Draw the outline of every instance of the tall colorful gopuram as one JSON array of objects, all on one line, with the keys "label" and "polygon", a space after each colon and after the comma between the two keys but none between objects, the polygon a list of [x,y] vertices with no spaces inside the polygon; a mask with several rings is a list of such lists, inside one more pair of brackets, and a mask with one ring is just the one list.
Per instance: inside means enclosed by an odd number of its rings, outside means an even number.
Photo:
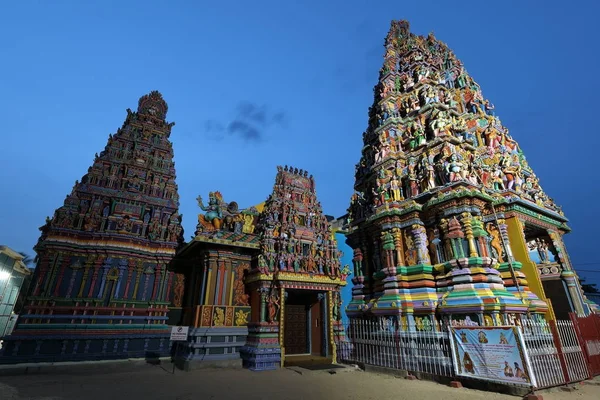
[{"label": "tall colorful gopuram", "polygon": [[170,303],[181,299],[183,287],[175,284],[174,274],[166,269],[182,240],[181,217],[178,213],[178,198],[172,147],[169,137],[174,124],[165,121],[168,108],[160,93],[153,91],[139,99],[137,113],[128,109],[125,123],[114,135],[110,135],[105,149],[95,156],[93,164],[65,199],[64,203],[40,229],[42,233],[35,248],[38,261],[26,306],[12,335],[5,340],[2,360],[13,362],[21,360],[75,360],[101,358],[117,358],[169,353],[170,348],[167,315]]},{"label": "tall colorful gopuram", "polygon": [[[524,313],[533,318],[566,318],[569,311],[585,314],[590,313],[561,237],[570,230],[561,209],[545,194],[519,146],[495,114],[494,107],[449,48],[430,34],[426,37],[411,34],[407,21],[393,21],[385,43],[384,63],[376,86],[360,160],[356,166],[355,189],[350,205],[348,243],[354,250],[353,300],[347,309],[350,319],[372,314],[397,317],[404,329],[430,330],[438,327],[439,323],[493,325],[516,322]],[[532,248],[544,254],[537,262],[528,255]]]},{"label": "tall colorful gopuram", "polygon": [[340,266],[340,256],[335,237],[317,199],[314,179],[304,170],[285,166],[278,168],[273,192],[267,199],[257,222],[256,231],[260,239],[260,253],[253,259],[252,268],[245,279],[246,289],[250,297],[251,313],[246,344],[241,350],[244,366],[256,370],[276,368],[281,364],[307,361],[336,362],[336,347],[344,340],[340,309],[340,288],[346,284],[346,273]]}]

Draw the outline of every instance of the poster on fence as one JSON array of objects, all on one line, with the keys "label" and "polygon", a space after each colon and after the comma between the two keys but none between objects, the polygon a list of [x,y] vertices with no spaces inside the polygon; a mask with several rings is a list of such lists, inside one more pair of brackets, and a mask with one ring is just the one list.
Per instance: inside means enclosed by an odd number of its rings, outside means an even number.
[{"label": "poster on fence", "polygon": [[535,385],[534,379],[530,372],[528,358],[525,352],[520,332],[517,327],[508,326],[504,327],[450,327],[450,335],[453,352],[452,357],[456,374],[460,376],[505,383],[528,385]]}]

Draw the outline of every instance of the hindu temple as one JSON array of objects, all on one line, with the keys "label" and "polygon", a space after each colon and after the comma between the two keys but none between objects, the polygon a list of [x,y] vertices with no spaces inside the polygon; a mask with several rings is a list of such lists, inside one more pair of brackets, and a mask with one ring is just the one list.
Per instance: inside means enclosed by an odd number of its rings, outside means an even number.
[{"label": "hindu temple", "polygon": [[353,298],[346,310],[351,319],[373,316],[393,317],[404,330],[434,330],[446,325],[490,325],[513,324],[523,316],[530,318],[567,319],[569,311],[585,316],[590,310],[566,251],[562,236],[570,231],[564,213],[543,190],[520,147],[496,114],[493,104],[483,96],[480,86],[468,74],[462,63],[446,45],[431,34],[425,37],[410,33],[408,21],[393,21],[385,42],[385,54],[363,138],[364,144],[355,172],[355,189],[348,212],[347,242],[354,252]]},{"label": "hindu temple", "polygon": [[182,241],[181,215],[177,214],[179,206],[172,147],[169,137],[174,124],[166,121],[168,106],[159,92],[154,91],[139,98],[137,113],[128,109],[125,121],[115,134],[111,134],[103,151],[95,155],[92,166],[66,197],[63,203],[40,229],[41,235],[35,247],[38,260],[29,297],[15,329],[10,337],[5,338],[2,362],[36,361],[56,361],[144,356],[151,352],[167,356],[170,350],[168,318],[169,306],[181,302],[184,286],[176,284],[181,280],[166,268]]},{"label": "hindu temple", "polygon": [[274,190],[264,203],[241,210],[236,202],[225,202],[220,192],[210,192],[206,205],[200,196],[197,202],[204,213],[199,215],[195,238],[180,251],[174,261],[174,268],[185,277],[184,324],[192,327],[190,342],[185,344],[179,358],[185,369],[198,367],[208,362],[242,366],[254,370],[272,369],[295,362],[313,362],[334,363],[336,359],[336,346],[346,344],[341,321],[340,290],[345,284],[349,270],[341,267],[340,256],[334,234],[316,196],[314,178],[301,169],[286,166],[277,168]]}]

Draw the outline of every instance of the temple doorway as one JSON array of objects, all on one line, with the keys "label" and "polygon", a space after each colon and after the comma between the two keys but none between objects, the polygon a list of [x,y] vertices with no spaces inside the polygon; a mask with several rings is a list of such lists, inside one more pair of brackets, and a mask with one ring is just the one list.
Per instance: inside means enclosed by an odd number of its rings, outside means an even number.
[{"label": "temple doorway", "polygon": [[287,290],[288,294],[285,303],[284,326],[284,339],[285,355],[295,356],[311,356],[322,357],[326,356],[325,349],[323,345],[326,340],[326,321],[324,324],[325,306],[324,295],[316,291],[304,290]]}]

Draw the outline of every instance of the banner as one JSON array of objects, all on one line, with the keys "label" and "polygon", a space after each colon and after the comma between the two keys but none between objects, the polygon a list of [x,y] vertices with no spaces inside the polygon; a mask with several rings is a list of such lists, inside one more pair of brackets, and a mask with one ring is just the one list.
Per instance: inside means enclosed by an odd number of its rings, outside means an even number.
[{"label": "banner", "polygon": [[521,334],[517,327],[508,326],[504,327],[450,327],[450,335],[453,352],[453,361],[456,375],[477,379],[487,380],[504,383],[520,384],[531,386],[535,385],[534,377],[531,375],[528,358],[525,352]]}]

